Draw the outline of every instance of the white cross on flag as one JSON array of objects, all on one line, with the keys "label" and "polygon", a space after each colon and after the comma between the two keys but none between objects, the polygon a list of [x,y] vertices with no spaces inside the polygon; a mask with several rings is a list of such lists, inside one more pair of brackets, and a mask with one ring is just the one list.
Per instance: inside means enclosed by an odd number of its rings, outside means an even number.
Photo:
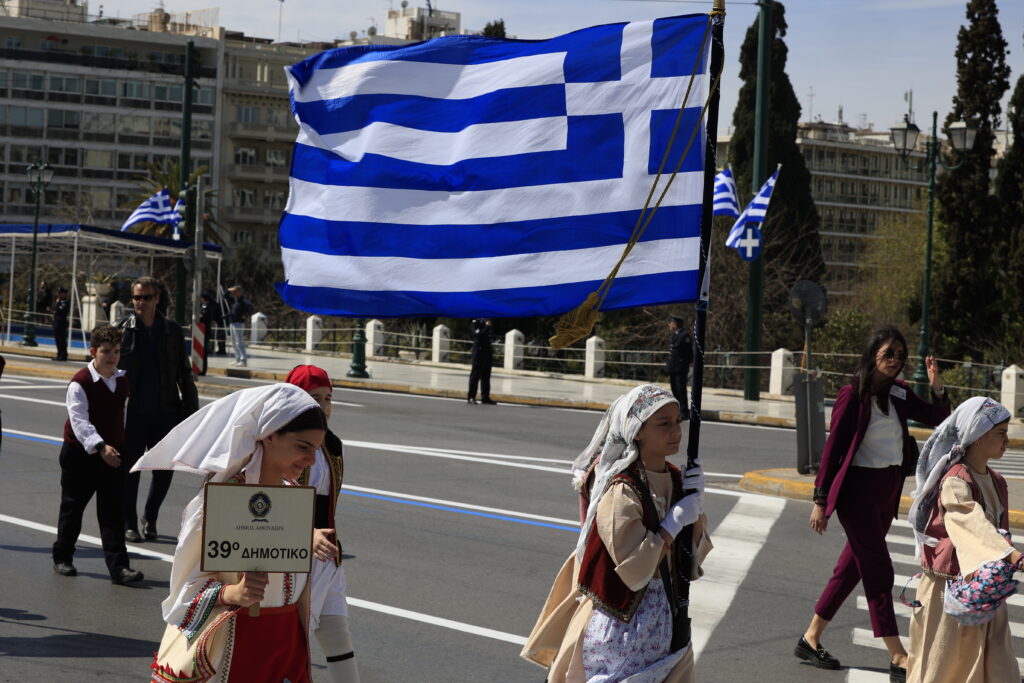
[{"label": "white cross on flag", "polygon": [[[764,184],[739,217],[730,231],[725,243],[727,247],[739,249],[741,239],[753,239],[753,235],[748,235],[745,227],[749,225],[760,224],[764,222],[774,188],[781,168],[781,163]],[[760,231],[758,231],[757,237],[759,244],[761,240]],[[744,257],[746,261],[754,259]]]}]

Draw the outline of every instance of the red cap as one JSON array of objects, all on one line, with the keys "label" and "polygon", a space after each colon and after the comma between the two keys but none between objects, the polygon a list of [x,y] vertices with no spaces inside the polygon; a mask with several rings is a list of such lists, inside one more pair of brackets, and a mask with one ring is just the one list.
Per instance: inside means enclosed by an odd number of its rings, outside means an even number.
[{"label": "red cap", "polygon": [[332,387],[331,381],[326,371],[319,367],[312,365],[298,365],[291,370],[286,379],[286,382],[293,384],[307,391],[307,392],[320,387]]}]

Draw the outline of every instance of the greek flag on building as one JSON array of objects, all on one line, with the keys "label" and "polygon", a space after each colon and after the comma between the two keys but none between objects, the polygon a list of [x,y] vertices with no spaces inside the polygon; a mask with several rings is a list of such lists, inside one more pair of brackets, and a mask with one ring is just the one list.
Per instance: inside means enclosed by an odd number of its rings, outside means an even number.
[{"label": "greek flag on building", "polygon": [[762,186],[758,193],[746,207],[730,231],[725,242],[727,247],[737,248],[744,231],[744,227],[749,224],[759,224],[764,222],[769,203],[781,168],[781,163],[775,171]]},{"label": "greek flag on building", "polygon": [[[705,97],[708,48],[702,48],[708,16],[692,15],[641,22],[596,26],[545,41],[496,40],[477,36],[452,36],[407,46],[369,45],[325,51],[287,69],[293,112],[300,127],[291,171],[289,200],[279,228],[286,282],[277,286],[285,302],[304,311],[347,316],[410,316],[503,317],[559,314],[575,307],[603,281],[624,251],[657,172],[695,65],[697,71],[660,187],[664,186],[700,116]],[[697,299],[705,139],[702,125],[665,200],[618,274],[602,308],[606,310]]]},{"label": "greek flag on building", "polygon": [[715,175],[713,207],[713,216],[724,216],[739,217],[738,196],[734,179],[729,167]]},{"label": "greek flag on building", "polygon": [[[125,231],[130,227],[138,223],[147,222],[170,224],[176,228],[181,219],[181,215],[176,209],[171,207],[168,188],[164,188],[147,199],[133,212],[122,226],[121,231]],[[180,200],[176,203],[181,204]]]}]

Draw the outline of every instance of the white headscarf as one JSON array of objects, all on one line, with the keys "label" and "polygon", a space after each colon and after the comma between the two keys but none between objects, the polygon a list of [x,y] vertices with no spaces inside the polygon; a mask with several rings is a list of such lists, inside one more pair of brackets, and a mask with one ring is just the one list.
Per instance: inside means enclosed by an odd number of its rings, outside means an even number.
[{"label": "white headscarf", "polygon": [[914,499],[907,517],[915,533],[918,554],[922,544],[935,545],[938,541],[925,533],[939,490],[939,483],[948,470],[963,459],[969,446],[997,425],[1009,419],[1011,415],[1007,409],[995,400],[985,397],[972,397],[958,406],[955,411],[940,424],[928,438],[920,455],[915,476],[916,489],[912,494]]},{"label": "white headscarf", "polygon": [[211,481],[223,481],[238,472],[249,456],[253,455],[253,469],[258,477],[262,451],[258,446],[259,441],[285,426],[300,414],[319,405],[306,391],[292,384],[281,383],[237,391],[203,407],[173,428],[159,443],[136,462],[131,471],[152,470],[173,470],[213,476]]},{"label": "white headscarf", "polygon": [[594,456],[598,455],[595,471],[595,478],[586,515],[577,544],[577,557],[581,559],[595,518],[598,505],[607,488],[609,481],[635,461],[639,454],[635,439],[642,426],[653,414],[666,405],[679,402],[666,390],[653,384],[646,384],[637,387],[616,399],[606,411],[594,434],[590,443],[577,457],[572,465],[573,485],[578,492],[585,484],[586,472]]}]

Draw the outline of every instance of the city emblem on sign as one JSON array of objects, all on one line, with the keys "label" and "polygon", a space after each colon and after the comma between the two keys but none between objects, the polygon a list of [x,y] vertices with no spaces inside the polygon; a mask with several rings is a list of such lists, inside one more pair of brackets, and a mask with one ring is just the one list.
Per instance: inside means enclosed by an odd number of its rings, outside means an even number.
[{"label": "city emblem on sign", "polygon": [[272,505],[270,497],[264,491],[259,491],[251,496],[248,505],[249,511],[254,517],[253,522],[266,522],[266,517],[270,512]]}]

